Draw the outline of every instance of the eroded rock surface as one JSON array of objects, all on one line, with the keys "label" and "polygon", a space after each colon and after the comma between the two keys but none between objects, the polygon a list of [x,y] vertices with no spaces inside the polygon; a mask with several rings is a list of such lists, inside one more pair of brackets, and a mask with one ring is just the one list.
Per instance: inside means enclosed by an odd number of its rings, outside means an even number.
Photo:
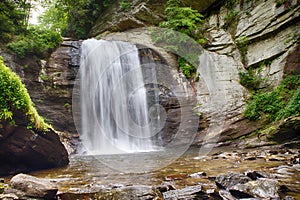
[{"label": "eroded rock surface", "polygon": [[57,134],[52,130],[45,133],[35,130],[35,131],[27,129],[27,126],[17,125],[11,125],[9,121],[0,120],[0,165],[0,175],[14,174],[20,172],[26,172],[40,169],[44,169],[58,167],[62,166],[67,165],[69,161],[67,152],[65,148],[61,142]]}]

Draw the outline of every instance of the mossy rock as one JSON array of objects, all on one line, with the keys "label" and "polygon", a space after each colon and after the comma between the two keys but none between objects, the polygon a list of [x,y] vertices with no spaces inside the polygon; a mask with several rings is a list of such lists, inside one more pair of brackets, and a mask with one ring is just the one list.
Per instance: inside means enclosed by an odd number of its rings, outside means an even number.
[{"label": "mossy rock", "polygon": [[[17,116],[21,115],[25,115],[27,119],[26,126],[33,128],[33,127],[41,131],[45,131],[52,127],[46,124],[43,118],[39,116],[37,111],[33,103],[25,86],[21,81],[20,77],[18,75],[11,71],[12,70],[5,65],[3,60],[0,56],[0,119],[5,120],[9,120],[14,123],[18,124]],[[20,123],[24,123],[23,119],[22,122]]]},{"label": "mossy rock", "polygon": [[288,142],[294,140],[299,140],[300,138],[300,116],[295,116],[297,117],[290,117],[280,122],[261,131],[259,135],[260,135],[260,139],[271,141],[274,141],[278,143],[283,143]]}]

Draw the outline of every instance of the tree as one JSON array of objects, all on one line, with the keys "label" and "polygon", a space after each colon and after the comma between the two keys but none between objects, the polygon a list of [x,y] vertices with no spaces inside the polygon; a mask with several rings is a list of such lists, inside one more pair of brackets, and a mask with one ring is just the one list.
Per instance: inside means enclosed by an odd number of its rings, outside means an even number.
[{"label": "tree", "polygon": [[2,42],[6,42],[10,40],[12,34],[18,34],[26,29],[26,26],[28,21],[27,16],[29,12],[30,3],[24,0],[23,1],[17,0],[4,0],[0,2],[0,25],[1,23],[0,30],[0,39]]}]

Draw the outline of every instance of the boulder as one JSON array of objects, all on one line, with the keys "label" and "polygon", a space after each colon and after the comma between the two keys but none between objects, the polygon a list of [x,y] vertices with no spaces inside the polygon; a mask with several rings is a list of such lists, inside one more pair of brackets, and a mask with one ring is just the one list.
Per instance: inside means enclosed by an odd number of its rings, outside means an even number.
[{"label": "boulder", "polygon": [[15,190],[22,192],[25,196],[19,196],[19,198],[26,198],[24,197],[31,198],[37,198],[50,199],[54,199],[58,190],[57,186],[53,183],[47,179],[37,178],[36,177],[24,174],[19,174],[15,176],[10,180],[10,187]]},{"label": "boulder", "polygon": [[264,198],[278,199],[280,198],[279,193],[280,186],[277,180],[263,178],[255,181],[250,181],[246,183],[242,184],[238,184],[233,186],[229,188],[230,193],[237,198],[253,198],[251,197]]},{"label": "boulder", "polygon": [[7,121],[0,120],[0,172],[1,175],[13,174],[21,172],[27,172],[35,170],[42,169],[57,167],[63,166],[68,164],[68,154],[65,148],[61,142],[58,135],[51,129],[44,133],[37,130],[31,130],[24,126],[20,125],[14,125]]},{"label": "boulder", "polygon": [[221,175],[217,177],[216,177],[215,181],[217,186],[221,189],[226,189],[238,184],[243,184],[248,182],[252,180],[247,176],[246,175],[232,172],[228,173],[230,174]]}]

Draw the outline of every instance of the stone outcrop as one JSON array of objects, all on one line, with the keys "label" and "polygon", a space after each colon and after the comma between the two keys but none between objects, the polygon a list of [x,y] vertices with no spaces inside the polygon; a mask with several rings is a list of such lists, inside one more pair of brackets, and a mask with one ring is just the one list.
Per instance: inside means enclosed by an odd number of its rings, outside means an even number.
[{"label": "stone outcrop", "polygon": [[76,127],[75,127],[72,115],[72,91],[79,67],[80,59],[80,49],[81,41],[72,41],[65,37],[65,40],[50,57],[48,61],[35,59],[30,57],[27,57],[23,59],[11,55],[4,52],[1,52],[7,66],[11,68],[14,72],[18,74],[27,88],[31,98],[35,105],[40,115],[44,117],[48,123],[49,123],[53,126],[55,130],[67,132],[72,134],[76,134]]},{"label": "stone outcrop", "polygon": [[39,91],[35,91],[29,90],[32,97],[36,104],[38,110],[41,115],[51,120],[51,123],[56,130],[60,131],[64,131],[72,134],[76,134],[76,128],[73,120],[72,113],[72,96],[73,88],[80,62],[80,51],[81,41],[71,41],[65,40],[57,50],[53,53],[51,55],[47,63],[40,68],[39,76],[37,77],[38,83],[34,86],[44,88]]},{"label": "stone outcrop", "polygon": [[11,179],[9,184],[10,186],[11,187],[4,192],[8,194],[13,194],[17,196],[19,200],[20,199],[28,199],[32,198],[45,199],[54,199],[58,190],[57,186],[49,180],[48,179],[36,178],[36,177],[24,174],[18,174]]},{"label": "stone outcrop", "polygon": [[[258,122],[251,122],[245,119],[242,114],[245,108],[245,101],[251,93],[239,83],[239,72],[243,72],[250,67],[257,68],[257,73],[268,81],[267,85],[277,86],[282,79],[284,74],[292,69],[286,70],[292,61],[294,67],[292,71],[296,72],[299,61],[294,60],[297,51],[299,38],[299,2],[295,1],[288,1],[279,7],[274,0],[248,2],[242,1],[231,9],[223,5],[218,12],[209,16],[206,21],[207,35],[210,40],[206,47],[206,56],[203,56],[203,62],[208,56],[211,63],[208,69],[200,65],[200,74],[206,76],[206,80],[212,80],[213,86],[208,82],[201,81],[197,88],[198,96],[198,101],[202,104],[201,111],[204,115],[210,124],[208,132],[212,132],[210,137],[219,137],[219,141],[237,138],[241,136],[249,134],[262,125]],[[229,14],[233,10],[237,11],[237,15],[229,27],[226,25]],[[206,130],[200,133],[199,141],[201,142],[208,131]],[[212,98],[216,100],[214,105],[206,104],[207,100]],[[210,91],[202,86],[206,84],[209,88],[214,88]],[[241,41],[245,41],[241,50]],[[217,126],[216,130],[212,131]]]},{"label": "stone outcrop", "polygon": [[[22,125],[13,125],[8,121],[0,120],[0,175],[14,174],[20,172],[26,172],[40,169],[44,169],[58,167],[66,165],[69,163],[67,151],[61,142],[57,134],[52,130],[44,133],[37,130],[29,130],[26,126]],[[27,122],[23,118],[22,122]]]},{"label": "stone outcrop", "polygon": [[[145,27],[158,25],[159,23],[165,19],[164,12],[164,6],[167,1],[165,0],[151,0],[143,1],[135,0],[131,0],[127,2],[130,4],[130,8],[126,8],[118,1],[113,2],[107,8],[99,17],[93,28],[92,28],[90,32],[90,36],[95,36],[105,32],[114,32],[130,30],[131,29]],[[197,9],[202,12],[214,4],[217,0],[199,1],[195,1],[190,0],[183,2],[188,5],[191,5],[193,9]]]}]

